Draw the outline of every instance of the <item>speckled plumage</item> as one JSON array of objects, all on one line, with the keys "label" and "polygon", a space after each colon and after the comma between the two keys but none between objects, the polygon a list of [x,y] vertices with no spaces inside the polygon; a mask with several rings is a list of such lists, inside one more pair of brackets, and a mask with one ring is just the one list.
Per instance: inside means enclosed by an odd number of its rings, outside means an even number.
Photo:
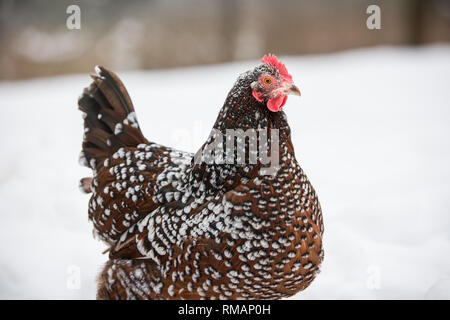
[{"label": "speckled plumage", "polygon": [[[269,65],[262,64],[239,77],[229,94],[214,126],[215,131],[224,133],[228,129],[279,129],[279,168],[275,175],[261,175],[261,163],[241,165],[235,164],[210,164],[194,162],[194,154],[178,151],[146,140],[140,131],[131,101],[124,87],[116,75],[104,68],[99,67],[92,83],[79,99],[79,107],[85,114],[85,131],[81,159],[83,164],[93,169],[93,178],[89,187],[86,178],[82,181],[83,190],[93,193],[89,203],[89,217],[94,225],[95,234],[109,245],[110,258],[99,277],[98,299],[276,299],[290,296],[306,288],[314,279],[323,258],[322,242],[323,228],[321,208],[314,190],[295,158],[289,127],[284,112],[271,112],[251,95],[251,85],[262,71],[277,75],[277,70]],[[212,135],[199,150],[204,150],[212,141]]]}]

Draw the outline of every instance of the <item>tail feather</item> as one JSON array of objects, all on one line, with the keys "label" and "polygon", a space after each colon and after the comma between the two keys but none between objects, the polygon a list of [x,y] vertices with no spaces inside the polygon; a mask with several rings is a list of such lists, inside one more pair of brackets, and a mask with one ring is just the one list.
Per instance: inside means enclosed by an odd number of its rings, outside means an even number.
[{"label": "tail feather", "polygon": [[121,147],[134,147],[139,144],[147,142],[140,129],[136,118],[133,105],[129,96],[124,86],[118,77],[112,72],[103,67],[96,66],[95,70],[97,74],[92,75],[93,81],[90,86],[85,89],[78,101],[79,108],[84,114],[84,126],[85,130],[80,159],[82,164],[95,170],[102,159],[108,157],[114,152]]}]

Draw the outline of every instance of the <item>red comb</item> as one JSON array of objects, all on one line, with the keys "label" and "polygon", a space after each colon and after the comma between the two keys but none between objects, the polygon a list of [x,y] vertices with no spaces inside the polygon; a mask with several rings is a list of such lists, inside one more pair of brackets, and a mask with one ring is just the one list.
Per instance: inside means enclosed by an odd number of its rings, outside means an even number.
[{"label": "red comb", "polygon": [[264,55],[264,56],[261,60],[262,63],[266,63],[275,67],[285,80],[292,80],[292,77],[288,72],[284,64],[279,61],[275,55],[269,53],[268,55]]}]

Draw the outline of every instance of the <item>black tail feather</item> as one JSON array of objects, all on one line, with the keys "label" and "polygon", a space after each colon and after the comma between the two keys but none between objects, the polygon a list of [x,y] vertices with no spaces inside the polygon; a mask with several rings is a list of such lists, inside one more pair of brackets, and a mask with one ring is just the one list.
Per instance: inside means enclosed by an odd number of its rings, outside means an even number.
[{"label": "black tail feather", "polygon": [[78,101],[79,108],[84,114],[84,126],[85,130],[80,159],[82,164],[93,169],[105,158],[111,156],[111,154],[121,147],[134,147],[139,144],[148,142],[143,135],[138,125],[131,100],[124,86],[118,77],[112,72],[103,67],[95,67],[97,75],[92,75],[94,82],[84,90]]}]

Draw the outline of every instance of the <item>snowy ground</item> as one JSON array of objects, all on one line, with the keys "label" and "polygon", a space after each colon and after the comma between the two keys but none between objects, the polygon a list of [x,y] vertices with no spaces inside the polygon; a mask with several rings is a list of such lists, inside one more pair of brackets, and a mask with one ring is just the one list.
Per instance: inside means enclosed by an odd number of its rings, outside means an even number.
[{"label": "snowy ground", "polygon": [[[450,140],[450,46],[435,46],[421,49],[377,48],[329,55],[285,58],[284,62],[302,91],[302,98],[291,97],[285,107],[291,126],[298,159],[318,192],[325,219],[325,259],[321,273],[309,289],[294,298],[337,299],[450,298]],[[75,105],[78,95],[90,81],[86,75],[69,76],[0,84],[0,131],[2,154],[0,161],[0,210],[2,225],[0,236],[0,298],[63,299],[91,299],[95,297],[95,278],[106,258],[101,253],[104,247],[91,237],[91,226],[87,220],[87,196],[78,192],[78,180],[90,172],[77,164],[82,132],[82,119]],[[144,133],[151,140],[194,152],[205,138],[237,74],[252,67],[256,62],[251,62],[167,71],[119,73],[133,98]]]}]

